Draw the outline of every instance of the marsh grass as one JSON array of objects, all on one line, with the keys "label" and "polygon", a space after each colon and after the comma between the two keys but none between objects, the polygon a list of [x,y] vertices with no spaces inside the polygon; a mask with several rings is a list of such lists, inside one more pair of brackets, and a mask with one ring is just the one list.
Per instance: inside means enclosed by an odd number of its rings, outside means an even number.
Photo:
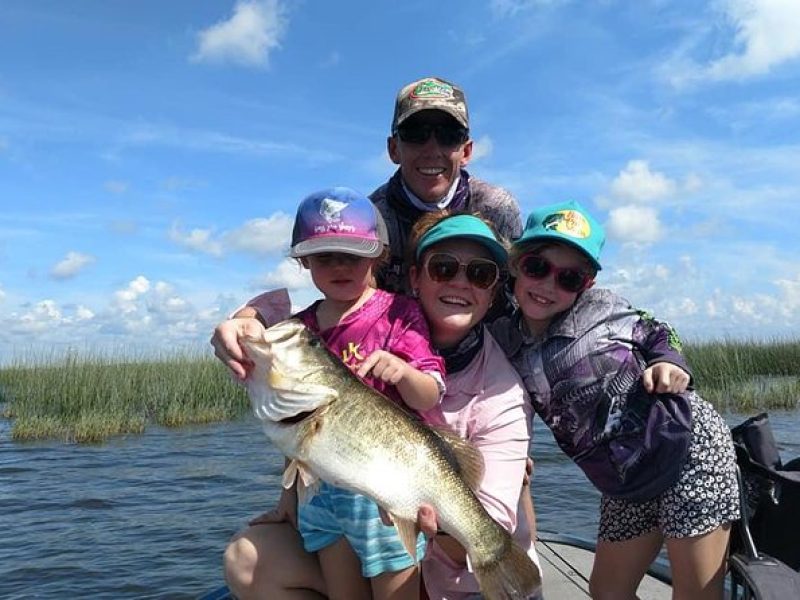
[{"label": "marsh grass", "polygon": [[[79,442],[100,442],[111,436],[143,432],[150,423],[173,427],[191,424],[225,421],[243,417],[250,409],[243,387],[232,381],[226,369],[215,359],[198,353],[187,353],[154,359],[124,360],[71,353],[60,359],[27,358],[0,370],[0,409],[3,417],[13,419],[11,434],[14,440],[57,439]],[[800,397],[800,341],[749,342],[724,341],[686,345],[684,351],[694,373],[696,387],[701,395],[722,410],[742,412],[780,408],[795,409]]]},{"label": "marsh grass", "polygon": [[215,359],[188,354],[152,360],[116,361],[98,357],[70,355],[51,363],[33,360],[0,369],[0,393],[5,404],[3,416],[13,420],[11,435],[16,441],[54,438],[78,442],[100,442],[114,435],[143,432],[149,423],[172,427],[229,420],[241,417],[248,411],[249,405],[243,388],[232,381],[226,369]]},{"label": "marsh grass", "polygon": [[800,341],[776,340],[769,342],[745,341],[723,341],[689,344],[684,347],[684,352],[694,374],[696,387],[701,396],[710,401],[718,408],[725,411],[748,412],[758,410],[797,408],[800,397]]}]

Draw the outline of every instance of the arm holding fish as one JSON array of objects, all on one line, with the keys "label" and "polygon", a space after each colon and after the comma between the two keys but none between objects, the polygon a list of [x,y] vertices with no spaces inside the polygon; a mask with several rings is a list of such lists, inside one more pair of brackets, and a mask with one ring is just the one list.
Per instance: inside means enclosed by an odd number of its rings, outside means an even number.
[{"label": "arm holding fish", "polygon": [[383,349],[372,352],[360,365],[357,374],[362,378],[370,374],[375,378],[395,386],[404,403],[410,408],[417,411],[426,411],[437,405],[445,391],[444,377],[444,361],[431,347],[429,328],[419,303],[409,298],[397,298],[396,303],[397,309],[401,314]]},{"label": "arm holding fish", "polygon": [[369,355],[359,367],[357,374],[361,379],[370,374],[374,377],[396,387],[403,401],[409,408],[419,411],[424,411],[433,408],[440,401],[442,386],[439,380],[431,373],[425,373],[419,370],[398,356],[384,350],[376,350]]},{"label": "arm holding fish", "polygon": [[210,342],[214,348],[216,357],[227,366],[236,378],[240,380],[245,380],[253,367],[252,361],[248,358],[244,349],[239,341],[249,337],[258,337],[264,330],[263,324],[254,317],[249,318],[235,318],[224,321],[218,325],[215,329]]},{"label": "arm holding fish", "polygon": [[[229,319],[217,325],[210,341],[215,350],[215,354],[231,371],[237,379],[244,380],[252,367],[252,363],[247,357],[240,343],[240,339],[246,335],[259,335],[263,329],[288,318],[291,313],[291,305],[288,292],[285,288],[281,288],[263,293],[249,300],[246,304],[235,311]],[[254,319],[261,326],[261,330],[253,323]]]}]

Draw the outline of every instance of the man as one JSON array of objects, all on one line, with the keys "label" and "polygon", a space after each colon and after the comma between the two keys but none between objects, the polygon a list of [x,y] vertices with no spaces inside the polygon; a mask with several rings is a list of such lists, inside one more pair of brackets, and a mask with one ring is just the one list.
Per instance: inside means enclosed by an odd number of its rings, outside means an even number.
[{"label": "man", "polygon": [[396,292],[409,293],[405,248],[412,226],[423,213],[442,210],[478,212],[492,222],[507,241],[518,237],[522,230],[519,204],[508,191],[471,177],[465,169],[473,154],[473,142],[470,138],[468,112],[464,93],[458,86],[439,78],[427,77],[406,85],[398,92],[387,147],[390,158],[399,168],[390,180],[374,191],[370,196],[387,223],[390,243],[390,262],[378,277],[379,287]]}]

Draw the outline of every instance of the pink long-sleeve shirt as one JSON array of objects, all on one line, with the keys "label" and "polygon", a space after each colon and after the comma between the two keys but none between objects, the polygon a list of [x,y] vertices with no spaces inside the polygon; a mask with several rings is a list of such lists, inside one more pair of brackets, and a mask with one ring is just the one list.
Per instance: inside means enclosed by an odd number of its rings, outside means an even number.
[{"label": "pink long-sleeve shirt", "polygon": [[[484,476],[476,495],[491,516],[513,534],[516,541],[538,565],[529,525],[519,507],[520,494],[528,451],[531,427],[531,413],[530,402],[521,380],[492,336],[485,330],[483,347],[467,367],[456,373],[448,373],[446,380],[447,389],[440,404],[423,415],[426,422],[447,427],[477,447],[483,456],[485,466]],[[427,592],[431,600],[462,600],[479,592],[476,577],[463,565],[457,565],[433,540],[422,563],[422,572]]]}]

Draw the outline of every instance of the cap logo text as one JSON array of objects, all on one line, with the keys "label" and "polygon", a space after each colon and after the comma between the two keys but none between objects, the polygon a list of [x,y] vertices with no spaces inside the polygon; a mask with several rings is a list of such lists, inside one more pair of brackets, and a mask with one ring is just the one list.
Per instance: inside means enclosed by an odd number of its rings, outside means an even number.
[{"label": "cap logo text", "polygon": [[544,230],[554,231],[573,238],[588,238],[591,234],[591,227],[588,221],[582,213],[574,210],[562,210],[547,216],[543,221],[542,226]]},{"label": "cap logo text", "polygon": [[434,98],[453,98],[454,95],[452,86],[435,80],[424,80],[417,85],[411,92],[409,97],[413,99]]}]

